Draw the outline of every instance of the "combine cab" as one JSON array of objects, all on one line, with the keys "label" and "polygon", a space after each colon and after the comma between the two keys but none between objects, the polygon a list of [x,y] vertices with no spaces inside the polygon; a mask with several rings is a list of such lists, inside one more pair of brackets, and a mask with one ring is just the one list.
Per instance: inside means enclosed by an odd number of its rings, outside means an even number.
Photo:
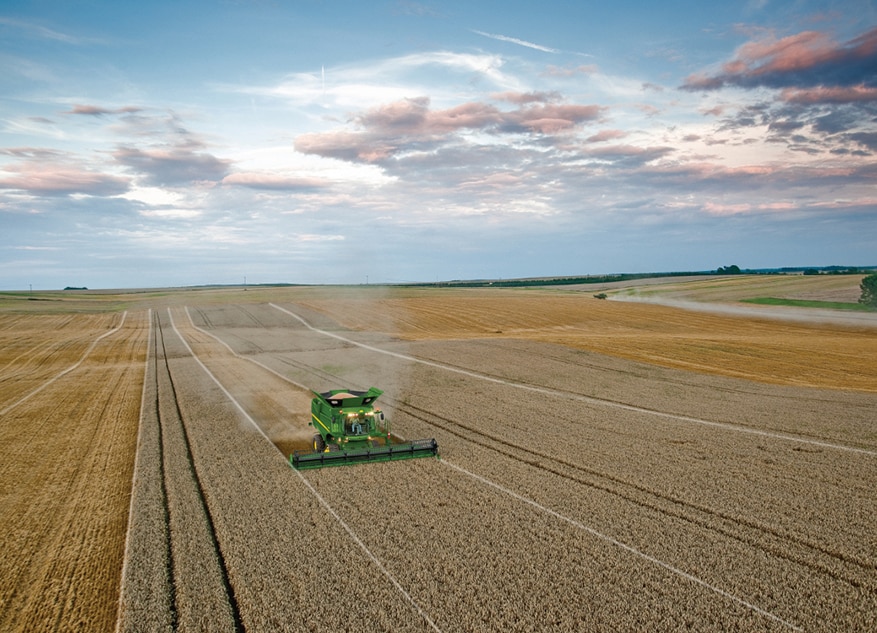
[{"label": "combine cab", "polygon": [[387,461],[439,455],[435,439],[416,440],[402,443],[392,441],[388,422],[381,410],[373,406],[374,401],[384,392],[372,386],[368,391],[360,391],[339,389],[321,393],[313,392],[315,396],[311,404],[312,424],[318,432],[313,439],[313,452],[295,451],[290,457],[291,465],[297,469],[321,468],[325,466],[346,465],[364,462]]}]

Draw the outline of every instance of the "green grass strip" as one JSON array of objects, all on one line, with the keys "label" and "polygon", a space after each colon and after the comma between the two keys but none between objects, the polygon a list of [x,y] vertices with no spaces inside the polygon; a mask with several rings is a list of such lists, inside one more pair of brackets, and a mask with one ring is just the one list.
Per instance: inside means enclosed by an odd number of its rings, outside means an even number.
[{"label": "green grass strip", "polygon": [[757,297],[759,298],[742,299],[741,302],[763,305],[790,306],[794,307],[815,308],[856,311],[874,311],[873,307],[863,304],[857,303],[790,299],[770,297]]}]

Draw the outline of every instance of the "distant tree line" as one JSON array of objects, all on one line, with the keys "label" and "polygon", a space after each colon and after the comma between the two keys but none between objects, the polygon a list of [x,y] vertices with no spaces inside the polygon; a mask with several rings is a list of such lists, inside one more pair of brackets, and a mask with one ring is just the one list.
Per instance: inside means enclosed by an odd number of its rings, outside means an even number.
[{"label": "distant tree line", "polygon": [[754,274],[764,275],[775,274],[804,274],[809,275],[832,274],[860,274],[873,271],[875,268],[861,268],[841,266],[829,266],[817,268],[807,267],[788,267],[768,269],[741,269],[738,265],[721,266],[714,271],[688,271],[653,273],[627,273],[587,276],[551,277],[533,278],[456,280],[436,282],[418,282],[394,284],[389,285],[405,287],[521,287],[590,284],[597,284],[651,278],[691,276]]},{"label": "distant tree line", "polygon": [[741,269],[736,265],[731,265],[724,267],[720,267],[716,270],[716,274],[725,275],[730,275],[741,274]]},{"label": "distant tree line", "polygon": [[710,271],[691,271],[687,272],[641,273],[627,273],[608,275],[534,278],[501,280],[455,280],[444,282],[430,282],[397,284],[406,287],[513,287],[536,286],[569,285],[606,283],[631,280],[661,277],[694,276],[714,274]]}]

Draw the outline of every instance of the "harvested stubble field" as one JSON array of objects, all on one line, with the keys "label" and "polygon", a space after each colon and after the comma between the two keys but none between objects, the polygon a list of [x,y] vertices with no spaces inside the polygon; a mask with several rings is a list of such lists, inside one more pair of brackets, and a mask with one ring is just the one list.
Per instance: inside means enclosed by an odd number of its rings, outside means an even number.
[{"label": "harvested stubble field", "polygon": [[[80,629],[131,631],[176,630],[400,630],[433,631],[532,630],[869,631],[877,628],[877,352],[874,329],[701,314],[653,305],[597,301],[586,292],[464,291],[299,288],[176,295],[142,300],[126,314],[79,314],[47,330],[36,322],[65,315],[0,315],[4,449],[0,567],[2,630]],[[381,402],[401,437],[437,437],[443,458],[294,472],[283,455],[309,441],[308,389],[373,386],[386,390]],[[80,436],[92,437],[90,451],[106,460],[100,468],[69,452],[70,472],[44,466],[39,453],[81,443]],[[78,506],[116,517],[112,529],[97,533],[63,502],[74,478]],[[90,384],[104,366],[117,382],[124,376],[125,392]],[[52,427],[45,410],[53,407],[69,417]],[[81,600],[84,586],[101,599]],[[20,484],[22,471],[43,472]]]}]

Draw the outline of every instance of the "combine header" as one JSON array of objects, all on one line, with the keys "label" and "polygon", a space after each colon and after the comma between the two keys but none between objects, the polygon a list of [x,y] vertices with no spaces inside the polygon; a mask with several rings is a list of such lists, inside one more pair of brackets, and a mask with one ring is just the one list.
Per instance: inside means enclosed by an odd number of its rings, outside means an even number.
[{"label": "combine header", "polygon": [[313,452],[295,451],[290,457],[290,464],[297,469],[307,469],[367,462],[399,460],[439,455],[436,439],[425,439],[399,443],[392,441],[388,421],[381,410],[373,406],[374,401],[384,392],[372,386],[368,391],[360,391],[340,389],[320,393],[316,392],[311,404],[312,424],[318,432],[313,439]]}]

